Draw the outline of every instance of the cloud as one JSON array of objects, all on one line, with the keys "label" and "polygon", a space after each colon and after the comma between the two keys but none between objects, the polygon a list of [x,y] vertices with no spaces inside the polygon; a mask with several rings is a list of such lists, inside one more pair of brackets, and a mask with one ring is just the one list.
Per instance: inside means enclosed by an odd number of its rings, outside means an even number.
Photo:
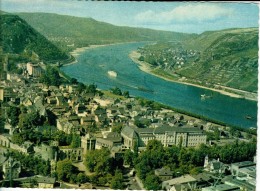
[{"label": "cloud", "polygon": [[147,23],[154,24],[159,23],[163,24],[176,23],[195,22],[199,23],[200,22],[206,22],[218,19],[225,17],[227,17],[233,14],[233,9],[224,7],[223,6],[200,3],[201,4],[191,4],[179,6],[169,11],[159,12],[155,12],[151,10],[150,10],[137,14],[135,18],[136,21],[142,23]]}]

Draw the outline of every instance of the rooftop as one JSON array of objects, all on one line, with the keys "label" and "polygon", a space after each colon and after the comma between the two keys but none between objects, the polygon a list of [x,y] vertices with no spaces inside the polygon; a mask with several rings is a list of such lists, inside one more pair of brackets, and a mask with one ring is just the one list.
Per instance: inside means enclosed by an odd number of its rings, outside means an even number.
[{"label": "rooftop", "polygon": [[156,175],[161,176],[170,176],[168,175],[172,176],[173,175],[173,171],[172,171],[168,168],[159,168],[161,169],[156,169],[155,172]]},{"label": "rooftop", "polygon": [[131,138],[137,138],[137,137],[136,133],[134,129],[128,126],[126,126],[122,129],[121,134],[122,134],[127,136]]},{"label": "rooftop", "polygon": [[226,184],[230,184],[235,185],[237,186],[246,188],[248,191],[255,191],[256,186],[249,183],[245,181],[236,179],[231,176],[228,176],[223,179],[223,180]]},{"label": "rooftop", "polygon": [[38,177],[37,180],[38,183],[45,183],[50,184],[54,184],[56,180],[54,179],[56,178],[46,177]]},{"label": "rooftop", "polygon": [[233,186],[225,184],[219,184],[221,185],[212,186],[204,188],[202,188],[202,191],[232,191],[230,190],[235,191],[240,191],[240,188],[237,186]]},{"label": "rooftop", "polygon": [[245,161],[241,162],[234,163],[230,164],[233,166],[237,166],[239,168],[247,167],[251,166],[255,166],[256,164],[254,162],[250,161]]},{"label": "rooftop", "polygon": [[185,126],[181,127],[175,127],[177,126],[171,127],[172,126],[162,125],[164,126],[160,126],[154,129],[154,133],[159,134],[167,132],[204,132],[198,128],[194,127],[189,127]]},{"label": "rooftop", "polygon": [[196,179],[191,176],[187,174],[188,175],[184,175],[180,177],[179,177],[169,180],[162,182],[165,184],[171,185],[182,184],[192,182],[198,181]]}]

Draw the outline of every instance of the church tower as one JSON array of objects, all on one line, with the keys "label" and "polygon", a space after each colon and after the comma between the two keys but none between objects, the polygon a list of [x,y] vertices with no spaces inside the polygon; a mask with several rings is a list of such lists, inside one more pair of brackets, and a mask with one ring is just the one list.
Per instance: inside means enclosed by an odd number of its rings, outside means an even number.
[{"label": "church tower", "polygon": [[204,160],[204,168],[207,168],[209,164],[209,160],[208,155],[207,155]]},{"label": "church tower", "polygon": [[8,72],[8,62],[9,64],[8,56],[6,56],[3,63],[3,68],[5,72]]}]

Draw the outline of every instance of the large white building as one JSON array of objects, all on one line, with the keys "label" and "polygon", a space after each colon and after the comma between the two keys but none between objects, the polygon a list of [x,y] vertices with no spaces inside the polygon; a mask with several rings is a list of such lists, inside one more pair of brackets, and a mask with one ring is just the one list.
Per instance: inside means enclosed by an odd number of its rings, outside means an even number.
[{"label": "large white building", "polygon": [[145,147],[150,140],[154,140],[154,139],[158,140],[166,147],[174,145],[180,145],[184,147],[195,147],[203,143],[206,144],[206,135],[203,131],[198,128],[192,127],[173,127],[166,125],[164,125],[159,127],[153,128],[137,128],[133,126],[125,126],[122,131],[121,134],[123,138],[123,142],[125,147],[133,149],[135,143],[138,144],[138,147]]}]

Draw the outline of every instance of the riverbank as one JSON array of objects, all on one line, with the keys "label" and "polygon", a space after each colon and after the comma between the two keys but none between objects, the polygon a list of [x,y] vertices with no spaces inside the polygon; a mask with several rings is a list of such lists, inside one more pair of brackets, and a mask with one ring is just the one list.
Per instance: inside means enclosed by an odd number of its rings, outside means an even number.
[{"label": "riverbank", "polygon": [[112,45],[114,44],[106,44],[102,45],[90,45],[87,47],[76,48],[76,49],[68,53],[76,59],[74,60],[73,61],[62,65],[62,66],[66,66],[74,64],[78,62],[77,57],[83,52],[89,49],[93,49],[95,48],[107,46]]},{"label": "riverbank", "polygon": [[76,57],[81,53],[89,49],[94,49],[95,48],[107,46],[112,45],[116,45],[114,44],[104,44],[102,45],[90,45],[87,47],[76,48],[76,49],[69,53],[73,56]]},{"label": "riverbank", "polygon": [[[168,81],[179,83],[183,84],[197,87],[221,93],[221,94],[236,98],[243,98],[254,101],[257,101],[257,95],[255,96],[247,96],[246,97],[246,93],[250,93],[248,92],[243,91],[245,94],[244,96],[234,93],[229,92],[224,90],[212,88],[207,87],[196,84],[191,83],[182,81],[182,79],[175,80],[155,73],[153,68],[150,67],[150,64],[147,63],[143,61],[140,61],[138,60],[141,55],[141,54],[136,51],[132,51],[129,55],[129,56],[134,62],[138,64],[139,67],[142,71],[150,74]],[[239,91],[243,92],[240,90],[239,90]],[[235,90],[234,88],[233,90]]]},{"label": "riverbank", "polygon": [[112,43],[108,44],[94,45],[90,45],[86,47],[77,48],[74,50],[68,53],[76,59],[72,62],[64,64],[61,66],[65,66],[77,63],[78,62],[77,57],[83,52],[90,49],[94,49],[96,48],[108,46],[121,44],[130,43],[136,43],[134,42],[124,42],[120,43]]}]

